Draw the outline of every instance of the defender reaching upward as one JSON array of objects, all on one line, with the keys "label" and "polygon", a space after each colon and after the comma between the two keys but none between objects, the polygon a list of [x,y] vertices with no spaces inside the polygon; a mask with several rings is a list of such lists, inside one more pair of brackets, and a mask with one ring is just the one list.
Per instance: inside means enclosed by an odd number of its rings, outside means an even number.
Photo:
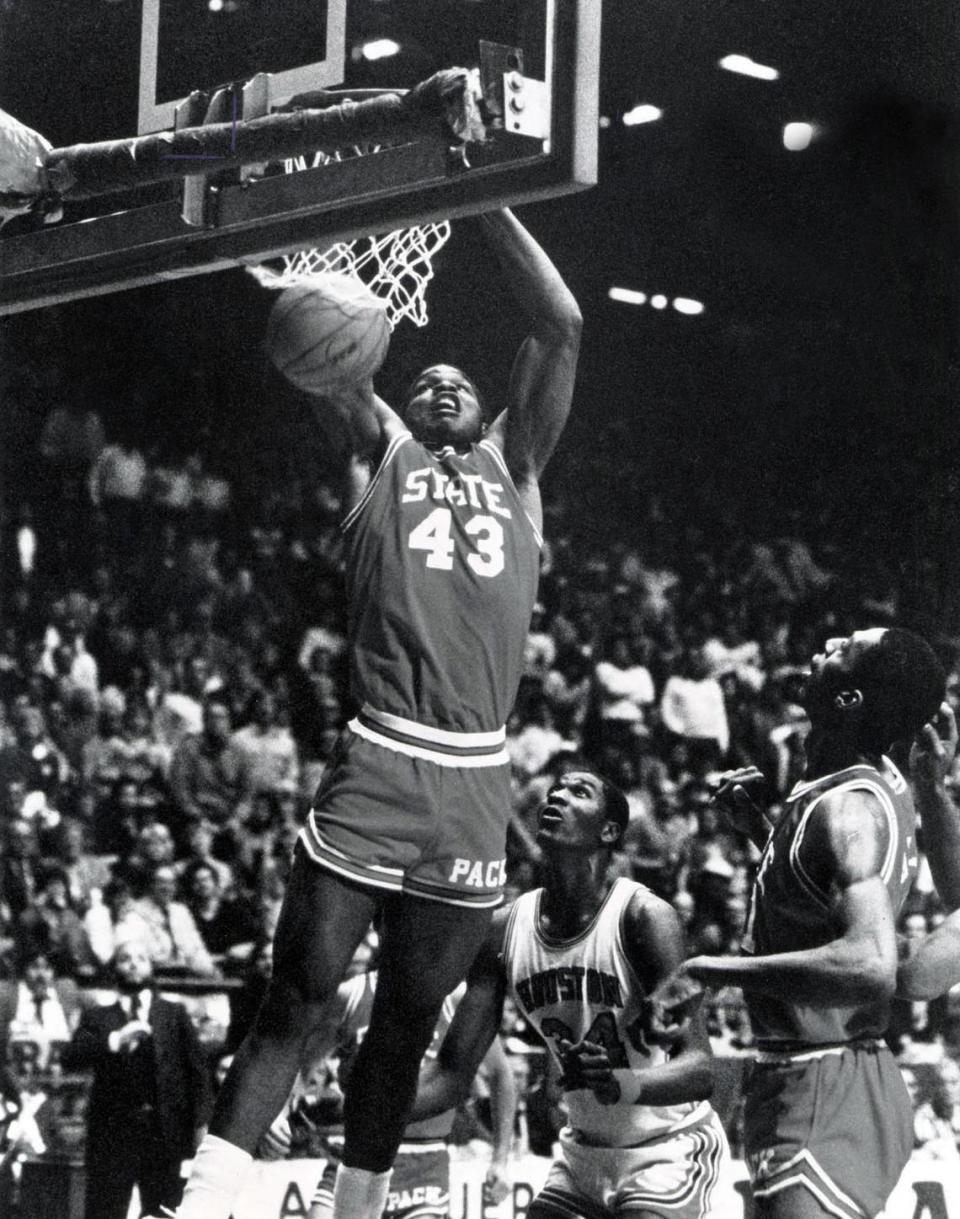
[{"label": "defender reaching upward", "polygon": [[571,403],[582,318],[575,301],[546,255],[508,210],[484,216],[485,231],[530,326],[512,370],[506,407],[486,429],[477,390],[462,372],[445,364],[429,368],[416,379],[401,418],[376,396],[369,382],[315,407],[321,427],[339,423],[349,447],[344,502],[353,694],[361,710],[339,741],[298,848],[275,940],[273,981],[254,1028],[234,1060],[178,1214],[181,1219],[226,1219],[251,1152],[289,1094],[304,1035],[318,1023],[372,917],[382,913],[382,958],[369,1030],[357,1056],[346,1098],[344,1154],[336,1185],[336,1219],[377,1219],[384,1205],[392,1163],[415,1091],[418,1068],[446,995],[458,984],[481,943],[502,886],[506,822],[511,802],[504,725],[519,683],[523,646],[536,593],[542,513],[537,481],[558,439]]}]

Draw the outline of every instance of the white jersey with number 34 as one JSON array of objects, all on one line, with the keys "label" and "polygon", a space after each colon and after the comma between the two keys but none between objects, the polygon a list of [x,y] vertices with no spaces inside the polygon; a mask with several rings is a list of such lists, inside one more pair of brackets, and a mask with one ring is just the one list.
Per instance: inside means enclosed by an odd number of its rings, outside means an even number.
[{"label": "white jersey with number 34", "polygon": [[541,929],[539,915],[542,889],[527,893],[517,900],[508,919],[503,958],[510,992],[526,1019],[536,1028],[563,1071],[559,1042],[586,1039],[606,1047],[620,1088],[620,1099],[606,1104],[568,1075],[563,1078],[564,1100],[572,1131],[591,1144],[628,1147],[682,1128],[709,1112],[704,1101],[651,1107],[633,1102],[637,1094],[636,1073],[665,1061],[665,1050],[645,1042],[642,1015],[643,988],[628,959],[622,941],[622,922],[627,907],[636,892],[653,900],[649,890],[635,882],[621,878],[615,882],[593,921],[577,938],[554,941]]}]

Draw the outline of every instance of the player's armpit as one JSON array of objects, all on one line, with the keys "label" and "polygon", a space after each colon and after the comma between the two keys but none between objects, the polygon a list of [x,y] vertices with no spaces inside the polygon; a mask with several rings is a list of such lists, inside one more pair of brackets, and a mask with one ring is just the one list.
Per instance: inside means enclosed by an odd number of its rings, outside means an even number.
[{"label": "player's armpit", "polygon": [[874,792],[860,788],[827,793],[815,807],[796,858],[808,881],[828,899],[849,885],[881,873],[888,853],[894,828],[891,824],[892,815]]}]

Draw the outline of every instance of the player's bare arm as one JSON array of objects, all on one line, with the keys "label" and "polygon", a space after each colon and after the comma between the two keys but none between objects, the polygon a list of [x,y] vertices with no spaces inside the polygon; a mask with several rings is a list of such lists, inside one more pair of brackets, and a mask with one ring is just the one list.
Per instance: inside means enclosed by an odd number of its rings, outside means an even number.
[{"label": "player's bare arm", "polygon": [[765,777],[757,767],[753,766],[726,772],[719,776],[712,793],[714,800],[734,830],[746,835],[761,851],[766,844],[772,825],[765,808]]},{"label": "player's bare arm", "polygon": [[[709,1097],[713,1090],[712,1056],[702,1014],[697,1011],[672,1038],[667,1062],[634,1072],[635,1082],[634,1103],[648,1105],[672,1105]],[[684,957],[683,935],[679,920],[671,906],[652,895],[638,893],[631,900],[624,918],[624,943],[628,958],[646,994],[650,995],[682,964]],[[569,1048],[568,1054],[577,1058],[578,1074],[600,1094],[616,1082],[606,1048],[586,1042]],[[662,1039],[651,1022],[652,1006],[648,1004],[641,1025],[632,1032],[637,1045],[653,1045]]]},{"label": "player's bare arm", "polygon": [[490,1091],[492,1147],[491,1161],[484,1182],[484,1200],[491,1205],[497,1205],[504,1200],[510,1190],[509,1165],[517,1103],[517,1091],[515,1078],[500,1036],[495,1036],[483,1060],[483,1065]]},{"label": "player's bare arm", "polygon": [[493,917],[487,936],[468,973],[466,991],[458,1006],[435,1061],[426,1064],[420,1075],[417,1094],[409,1120],[416,1121],[442,1113],[466,1099],[476,1072],[499,1030],[506,990],[506,978],[502,957],[509,908],[498,910]]},{"label": "player's bare arm", "polygon": [[951,912],[960,908],[960,811],[945,784],[955,762],[958,740],[957,720],[952,707],[945,702],[932,722],[926,724],[917,737],[910,752],[909,769],[912,787],[924,832],[925,847],[936,889],[946,908]]},{"label": "player's bare arm", "polygon": [[310,410],[324,443],[333,446],[344,457],[344,514],[349,513],[363,495],[391,440],[404,429],[404,424],[395,411],[375,393],[372,380],[368,379],[355,384],[343,386],[322,396],[311,395],[309,399]]},{"label": "player's bare arm", "polygon": [[544,251],[508,208],[483,215],[486,234],[509,282],[512,294],[528,318],[529,329],[513,365],[506,409],[492,424],[487,437],[502,448],[509,471],[535,524],[542,524],[537,482],[556,445],[570,411],[583,319],[576,301]]},{"label": "player's bare arm", "polygon": [[818,947],[777,954],[737,957],[692,957],[679,972],[709,987],[732,985],[770,995],[802,994],[806,1002],[832,1006],[878,1001],[894,994],[897,964],[896,937],[890,901],[881,871],[890,841],[890,832],[884,808],[870,792],[854,790],[827,794],[811,816],[804,856],[810,878],[823,895],[837,930],[836,938]]}]

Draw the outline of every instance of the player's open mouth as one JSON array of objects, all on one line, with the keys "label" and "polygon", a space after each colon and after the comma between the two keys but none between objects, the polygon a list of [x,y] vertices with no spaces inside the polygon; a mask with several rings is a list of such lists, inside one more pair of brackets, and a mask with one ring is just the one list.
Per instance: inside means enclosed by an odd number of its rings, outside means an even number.
[{"label": "player's open mouth", "polygon": [[550,806],[546,806],[540,813],[539,822],[541,826],[551,826],[560,824],[564,821],[562,814]]}]

